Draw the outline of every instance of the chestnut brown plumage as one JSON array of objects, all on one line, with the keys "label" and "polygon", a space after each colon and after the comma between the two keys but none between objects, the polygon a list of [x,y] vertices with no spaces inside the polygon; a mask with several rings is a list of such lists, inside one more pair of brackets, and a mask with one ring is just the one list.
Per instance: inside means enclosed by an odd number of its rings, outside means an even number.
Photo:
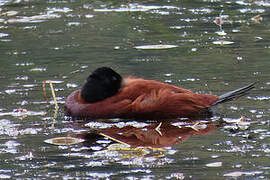
[{"label": "chestnut brown plumage", "polygon": [[211,107],[224,102],[229,101],[244,95],[254,87],[254,83],[219,96],[207,94],[198,94],[186,89],[172,85],[152,80],[147,80],[140,78],[127,77],[123,78],[116,72],[110,68],[106,67],[102,67],[95,70],[87,79],[82,88],[71,93],[66,100],[66,113],[72,117],[81,117],[94,119],[105,118],[125,118],[148,119],[166,119],[182,117],[195,117],[204,114],[211,114]]}]

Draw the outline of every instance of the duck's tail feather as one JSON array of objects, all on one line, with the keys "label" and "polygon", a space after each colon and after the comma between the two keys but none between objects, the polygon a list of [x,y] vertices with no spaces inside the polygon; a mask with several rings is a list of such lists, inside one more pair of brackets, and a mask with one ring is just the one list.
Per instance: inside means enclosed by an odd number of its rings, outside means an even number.
[{"label": "duck's tail feather", "polygon": [[249,91],[254,88],[256,83],[254,83],[256,82],[252,83],[248,85],[243,87],[226,93],[219,96],[219,98],[212,106],[222,103],[233,100],[247,94],[248,92]]}]

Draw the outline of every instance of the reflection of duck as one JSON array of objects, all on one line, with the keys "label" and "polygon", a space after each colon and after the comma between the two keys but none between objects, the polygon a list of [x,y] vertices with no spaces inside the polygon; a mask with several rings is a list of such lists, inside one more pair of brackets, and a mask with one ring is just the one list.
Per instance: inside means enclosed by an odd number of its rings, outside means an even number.
[{"label": "reflection of duck", "polygon": [[228,101],[241,96],[254,87],[254,83],[239,89],[232,91],[220,96],[216,96],[207,94],[198,94],[186,89],[152,80],[148,80],[129,77],[123,78],[117,73],[111,69],[106,67],[102,67],[95,70],[88,78],[81,90],[74,91],[66,100],[66,113],[73,117],[102,118],[126,118],[149,119],[165,119],[181,117],[193,117],[202,114],[207,114],[211,113],[210,108],[214,105]]},{"label": "reflection of duck", "polygon": [[194,135],[199,136],[208,134],[216,130],[219,126],[218,124],[202,123],[189,122],[189,123],[178,125],[174,122],[163,122],[161,123],[152,123],[148,125],[141,127],[135,127],[130,125],[122,127],[113,126],[113,127],[102,129],[95,131],[96,137],[92,132],[90,136],[86,134],[79,136],[85,138],[88,142],[91,141],[92,143],[95,138],[97,138],[97,134],[107,137],[112,140],[124,144],[128,145],[132,147],[146,147],[157,148],[168,147],[173,145],[184,141]]}]

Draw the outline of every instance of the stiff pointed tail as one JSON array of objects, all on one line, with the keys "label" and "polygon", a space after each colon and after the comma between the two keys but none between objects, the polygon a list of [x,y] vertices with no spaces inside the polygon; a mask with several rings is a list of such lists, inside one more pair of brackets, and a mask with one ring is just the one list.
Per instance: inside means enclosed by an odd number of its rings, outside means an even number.
[{"label": "stiff pointed tail", "polygon": [[255,82],[253,83],[238,89],[231,91],[219,96],[219,98],[213,105],[219,104],[225,102],[233,100],[247,94],[248,92],[249,91],[255,87]]}]

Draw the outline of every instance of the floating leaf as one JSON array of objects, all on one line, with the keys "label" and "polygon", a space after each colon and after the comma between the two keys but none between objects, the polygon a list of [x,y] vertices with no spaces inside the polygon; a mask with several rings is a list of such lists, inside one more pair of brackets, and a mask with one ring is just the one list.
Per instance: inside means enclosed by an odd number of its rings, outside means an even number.
[{"label": "floating leaf", "polygon": [[217,41],[213,41],[213,44],[220,45],[227,45],[235,43],[231,41],[219,40]]},{"label": "floating leaf", "polygon": [[208,167],[221,167],[222,166],[222,162],[212,162],[214,163],[209,163],[205,165]]},{"label": "floating leaf", "polygon": [[79,138],[69,137],[55,137],[57,138],[53,138],[45,140],[44,142],[49,144],[58,145],[69,145],[76,144],[86,141],[84,140]]},{"label": "floating leaf", "polygon": [[151,50],[166,49],[175,48],[179,46],[175,45],[167,45],[163,44],[165,45],[160,44],[158,45],[148,45],[136,46],[133,48],[139,49],[150,50],[153,49]]}]

